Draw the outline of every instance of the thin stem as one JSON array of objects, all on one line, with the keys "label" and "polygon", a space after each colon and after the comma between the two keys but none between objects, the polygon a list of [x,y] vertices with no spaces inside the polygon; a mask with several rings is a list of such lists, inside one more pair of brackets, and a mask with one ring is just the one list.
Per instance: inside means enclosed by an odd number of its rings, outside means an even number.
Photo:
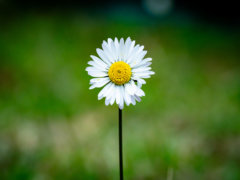
[{"label": "thin stem", "polygon": [[119,107],[119,160],[120,176],[120,180],[123,180],[123,157],[122,153],[123,155],[122,150],[122,111]]}]

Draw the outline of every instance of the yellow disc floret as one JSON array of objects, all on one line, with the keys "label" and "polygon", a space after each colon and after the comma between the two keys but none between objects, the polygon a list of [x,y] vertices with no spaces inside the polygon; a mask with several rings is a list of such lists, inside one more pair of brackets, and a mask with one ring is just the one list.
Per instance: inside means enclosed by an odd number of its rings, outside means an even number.
[{"label": "yellow disc floret", "polygon": [[110,80],[114,83],[118,85],[121,85],[126,83],[130,80],[132,72],[131,71],[131,67],[126,63],[122,61],[118,61],[118,62],[113,63],[109,69],[108,73]]}]

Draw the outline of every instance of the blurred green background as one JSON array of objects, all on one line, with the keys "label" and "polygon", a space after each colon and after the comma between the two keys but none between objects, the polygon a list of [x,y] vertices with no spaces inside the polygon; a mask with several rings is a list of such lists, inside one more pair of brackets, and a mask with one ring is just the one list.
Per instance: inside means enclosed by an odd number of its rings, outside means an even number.
[{"label": "blurred green background", "polygon": [[[89,90],[89,77],[85,70],[91,55],[96,55],[96,48],[100,47],[103,40],[116,37],[130,37],[143,45],[148,52],[147,56],[153,59],[152,67],[156,74],[143,86],[146,96],[135,106],[125,107],[123,113],[123,129],[124,167],[125,179],[144,180],[142,179],[156,180],[160,179],[175,180],[240,180],[240,66],[239,57],[240,27],[232,23],[206,20],[201,13],[194,14],[191,10],[178,8],[173,2],[166,11],[157,10],[136,1],[108,5],[109,2],[92,8],[90,3],[64,7],[65,3],[61,3],[60,6],[46,5],[32,4],[27,1],[20,5],[15,1],[0,1],[1,11],[0,22],[0,180],[49,180],[56,179],[60,180],[117,179],[119,175],[118,162],[118,110],[116,105],[106,107],[103,100],[97,101],[99,89]],[[207,18],[213,16],[207,14]]]}]

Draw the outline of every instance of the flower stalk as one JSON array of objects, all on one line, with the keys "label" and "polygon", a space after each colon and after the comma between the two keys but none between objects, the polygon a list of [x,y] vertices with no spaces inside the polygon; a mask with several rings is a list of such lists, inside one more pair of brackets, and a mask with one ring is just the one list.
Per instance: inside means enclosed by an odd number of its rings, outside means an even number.
[{"label": "flower stalk", "polygon": [[122,143],[122,111],[119,107],[119,162],[120,176],[120,180],[123,180],[123,158]]}]

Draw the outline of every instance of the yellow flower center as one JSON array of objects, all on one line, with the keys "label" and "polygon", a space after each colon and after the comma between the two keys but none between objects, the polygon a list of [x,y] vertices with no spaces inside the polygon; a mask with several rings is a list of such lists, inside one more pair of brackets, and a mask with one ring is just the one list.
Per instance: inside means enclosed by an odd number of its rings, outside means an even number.
[{"label": "yellow flower center", "polygon": [[113,63],[109,69],[108,73],[110,80],[114,83],[118,85],[121,85],[126,83],[130,80],[132,72],[131,71],[131,67],[126,63],[122,61],[118,61],[118,62]]}]

